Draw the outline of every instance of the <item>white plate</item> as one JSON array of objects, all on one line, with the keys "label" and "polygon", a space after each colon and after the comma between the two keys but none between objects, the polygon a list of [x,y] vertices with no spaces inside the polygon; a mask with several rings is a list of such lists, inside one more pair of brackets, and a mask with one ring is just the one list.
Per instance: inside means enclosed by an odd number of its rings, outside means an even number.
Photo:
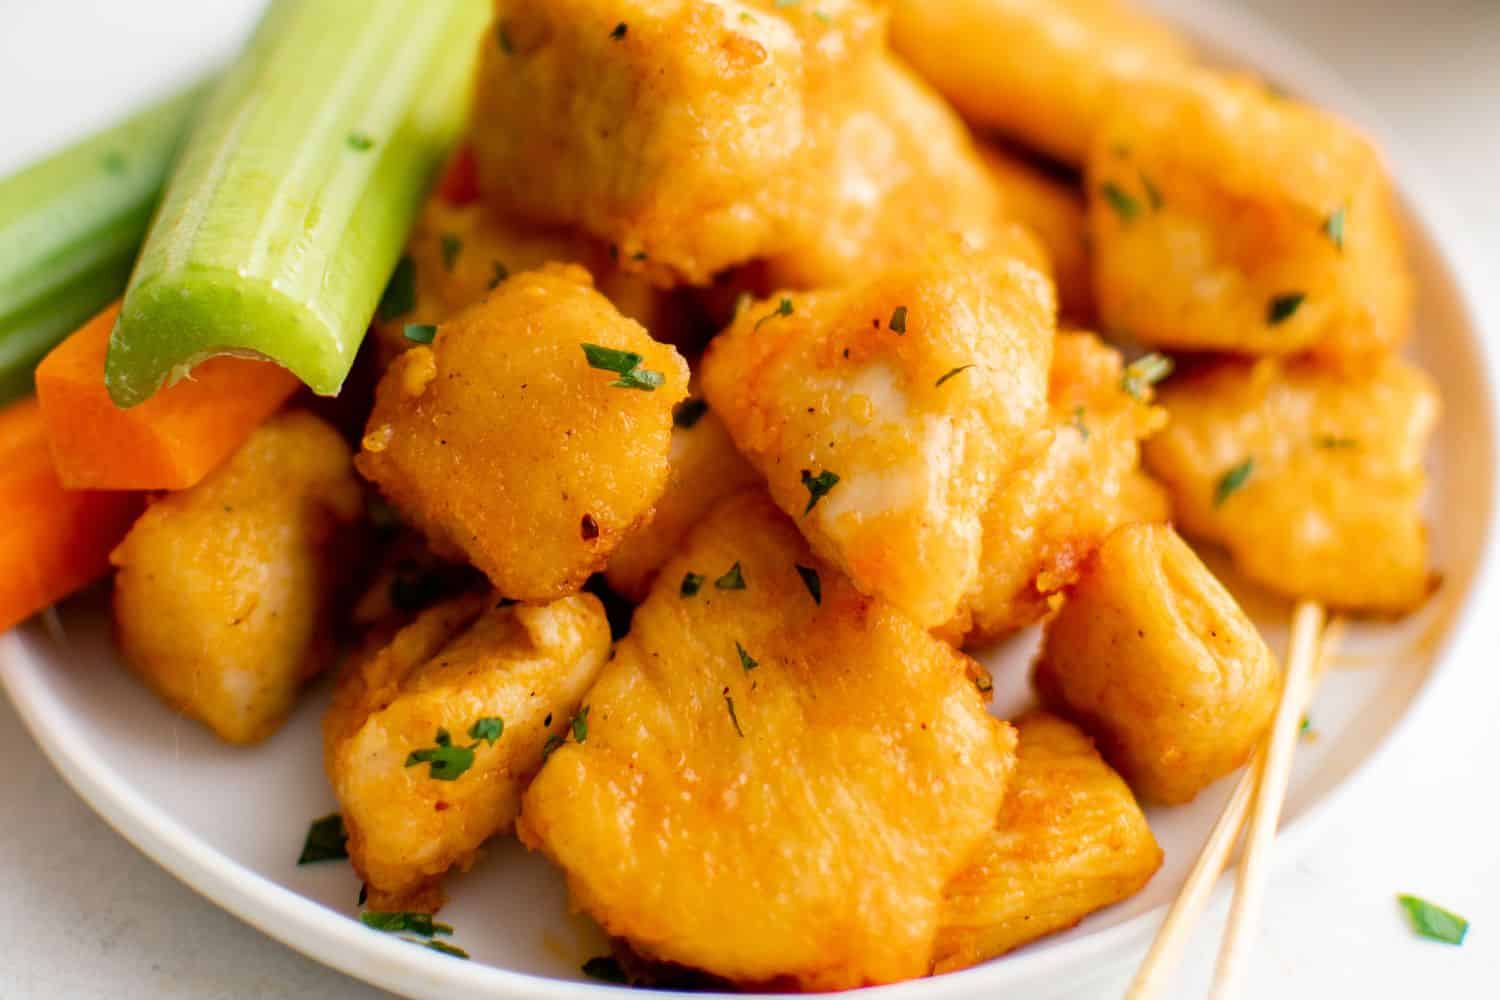
[{"label": "white plate", "polygon": [[[316,960],[394,991],[421,998],[583,997],[608,989],[581,978],[579,963],[605,950],[604,938],[588,921],[568,915],[562,879],[547,864],[510,841],[498,844],[475,870],[450,882],[452,901],[443,914],[474,961],[456,961],[364,928],[354,920],[358,883],[346,864],[294,865],[308,822],[335,806],[321,769],[317,727],[327,686],[309,693],[288,726],[262,747],[240,751],[218,744],[198,726],[174,717],[116,664],[99,594],[64,609],[65,636],[55,640],[37,623],[0,638],[0,678],[31,731],[65,779],[114,827],[153,859],[225,909]],[[1314,712],[1319,738],[1300,749],[1277,858],[1291,857],[1339,790],[1371,763],[1462,658],[1483,655],[1473,622],[1489,554],[1496,447],[1493,405],[1497,361],[1484,341],[1469,289],[1477,288],[1476,258],[1431,187],[1386,140],[1406,203],[1420,292],[1420,332],[1412,353],[1441,384],[1445,409],[1433,454],[1432,532],[1436,559],[1447,581],[1430,606],[1400,626],[1354,629],[1340,669],[1327,678]],[[933,998],[1019,989],[1031,998],[1074,987],[1135,954],[1170,902],[1227,792],[1226,781],[1187,807],[1151,812],[1151,823],[1166,852],[1166,865],[1141,895],[1088,919],[1077,929],[966,972],[876,990],[881,996]],[[1372,118],[1309,58],[1243,14],[1190,0],[1158,4],[1213,52],[1259,70],[1288,88],[1370,126]],[[1005,715],[1025,702],[1025,664],[1032,642],[1019,638],[991,655],[999,682],[996,707]],[[1286,609],[1253,593],[1241,594],[1277,644]]]}]

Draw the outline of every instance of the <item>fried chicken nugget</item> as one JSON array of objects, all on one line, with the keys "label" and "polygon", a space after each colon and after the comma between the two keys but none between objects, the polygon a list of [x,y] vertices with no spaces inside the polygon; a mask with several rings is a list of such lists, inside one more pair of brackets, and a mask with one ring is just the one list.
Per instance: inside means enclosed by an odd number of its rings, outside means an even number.
[{"label": "fried chicken nugget", "polygon": [[1049,391],[1049,429],[1039,448],[1003,479],[984,511],[981,564],[975,587],[966,596],[956,617],[938,632],[954,641],[985,642],[1039,621],[1053,607],[1060,591],[1077,579],[1082,563],[1113,529],[1125,523],[1165,521],[1170,513],[1165,491],[1141,470],[1140,443],[1164,425],[1167,415],[1148,401],[1149,388],[1134,396],[1122,387],[1123,367],[1119,353],[1088,332],[1060,333],[1055,344]]},{"label": "fried chicken nugget", "polygon": [[981,158],[993,187],[998,191],[1000,215],[1025,225],[1039,239],[1047,254],[1058,295],[1060,315],[1064,320],[1081,325],[1092,324],[1094,317],[1091,262],[1088,241],[1086,203],[1080,190],[1047,174],[1015,155],[992,145],[981,148]]},{"label": "fried chicken nugget", "polygon": [[773,498],[798,524],[822,557],[841,567],[862,591],[888,600],[929,628],[949,620],[978,577],[983,511],[1002,477],[1041,429],[1054,333],[1055,300],[1050,282],[1033,264],[1016,256],[972,251],[948,241],[927,252],[914,246],[910,261],[858,286],[805,294],[785,294],[747,305],[707,350],[701,372],[705,394],[742,452],[767,478]]},{"label": "fried chicken nugget", "polygon": [[647,958],[693,966],[741,984],[827,991],[920,976],[929,969],[943,888],[993,826],[1014,756],[1014,731],[989,715],[965,671],[970,662],[887,604],[860,594],[837,571],[820,565],[789,520],[759,490],[728,499],[695,529],[681,554],[668,563],[586,700],[586,729],[554,753],[526,794],[518,830],[525,844],[543,850],[566,871],[574,903]]},{"label": "fried chicken nugget", "polygon": [[1312,599],[1345,611],[1395,615],[1414,610],[1434,586],[1420,504],[1427,483],[1422,459],[1439,414],[1439,396],[1430,379],[1417,367],[1391,356],[1364,374],[1343,374],[1306,361],[1221,362],[1166,384],[1159,398],[1170,414],[1169,428],[1145,446],[1146,464],[1169,489],[1180,524],[1188,535],[1223,543],[1244,575],[1288,597]]},{"label": "fried chicken nugget", "polygon": [[174,709],[205,724],[226,742],[246,744],[264,740],[282,724],[302,683],[324,666],[331,654],[330,613],[349,564],[350,529],[362,514],[363,500],[347,446],[334,428],[309,413],[291,410],[259,426],[228,461],[193,488],[156,497],[110,557],[115,568],[114,610],[117,642],[125,662]]},{"label": "fried chicken nugget", "polygon": [[1170,805],[1189,801],[1203,788],[1246,762],[1270,723],[1280,695],[1281,675],[1275,660],[1253,624],[1234,599],[1169,525],[1137,524],[1113,532],[1090,559],[1059,613],[1048,623],[1033,680],[1044,702],[1080,725],[1098,740],[1103,754],[1141,796]]},{"label": "fried chicken nugget", "polygon": [[1017,720],[1017,760],[995,828],[966,868],[946,887],[933,972],[953,971],[1002,955],[1034,940],[1076,925],[1088,914],[1128,898],[1140,890],[1160,867],[1163,855],[1128,785],[1102,760],[1089,737],[1073,725],[1047,712],[1034,711]]},{"label": "fried chicken nugget", "polygon": [[1071,165],[1082,165],[1093,137],[1123,86],[1138,80],[1173,76],[1192,61],[1187,43],[1168,27],[1123,0],[896,0],[892,5],[891,44],[972,122],[1000,130],[1024,144]]},{"label": "fried chicken nugget", "polygon": [[1087,174],[1097,302],[1105,329],[1126,331],[1140,343],[1185,349],[1283,355],[1312,350],[1325,359],[1356,367],[1386,353],[1406,337],[1412,323],[1413,289],[1385,170],[1372,146],[1342,120],[1271,92],[1257,82],[1198,73],[1169,84],[1139,87],[1111,115],[1091,149]]},{"label": "fried chicken nugget", "polygon": [[674,350],[656,342],[592,288],[587,272],[575,266],[550,265],[506,279],[486,300],[442,324],[432,344],[402,353],[383,376],[356,465],[444,554],[463,553],[509,598],[537,601],[566,596],[602,567],[622,538],[648,519],[667,482],[673,406],[687,394],[687,366]]},{"label": "fried chicken nugget", "polygon": [[809,110],[837,89],[845,73],[882,49],[884,15],[861,0],[821,0],[816,7],[762,0],[498,0],[495,30],[483,42],[472,133],[480,184],[487,199],[524,219],[575,225],[617,248],[621,261],[663,283],[706,283],[717,271],[759,255],[782,239],[784,200],[806,168]]}]

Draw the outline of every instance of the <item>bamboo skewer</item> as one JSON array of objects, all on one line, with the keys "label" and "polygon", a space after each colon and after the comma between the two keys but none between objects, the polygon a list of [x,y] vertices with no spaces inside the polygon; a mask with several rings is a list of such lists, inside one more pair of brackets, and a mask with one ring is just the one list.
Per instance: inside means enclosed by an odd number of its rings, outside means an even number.
[{"label": "bamboo skewer", "polygon": [[[1258,794],[1268,752],[1264,746],[1254,754],[1215,825],[1128,990],[1125,1000],[1155,1000],[1178,965],[1189,937],[1209,901],[1218,878],[1225,868],[1253,805],[1264,797]],[[1342,633],[1342,624],[1336,620],[1318,637],[1323,615],[1319,606],[1305,602],[1295,612],[1282,700],[1267,745],[1279,730],[1284,716],[1289,717],[1293,741],[1297,737],[1301,719]],[[1237,896],[1236,909],[1240,916],[1237,933],[1244,934],[1255,914],[1241,907]],[[1287,768],[1290,763],[1290,745],[1284,752]],[[1231,924],[1230,933],[1236,933],[1236,925]],[[1243,948],[1236,961],[1243,960]],[[1297,689],[1293,689],[1295,673]]]}]

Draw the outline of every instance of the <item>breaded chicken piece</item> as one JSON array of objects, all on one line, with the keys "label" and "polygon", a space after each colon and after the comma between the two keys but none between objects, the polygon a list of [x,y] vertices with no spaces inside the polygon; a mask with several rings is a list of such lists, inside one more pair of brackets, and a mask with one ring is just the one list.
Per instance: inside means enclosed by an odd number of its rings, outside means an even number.
[{"label": "breaded chicken piece", "polygon": [[992,186],[998,190],[1000,215],[1025,225],[1039,239],[1049,257],[1052,275],[1057,289],[1060,314],[1063,320],[1080,325],[1091,325],[1094,317],[1091,268],[1085,200],[1080,190],[1043,172],[1014,154],[992,144],[981,148],[981,156]]},{"label": "breaded chicken piece", "polygon": [[946,638],[974,642],[993,640],[1038,621],[1055,606],[1060,591],[1076,579],[1082,563],[1113,529],[1125,523],[1165,521],[1170,516],[1165,491],[1141,470],[1139,442],[1163,427],[1166,413],[1149,403],[1150,387],[1141,387],[1136,396],[1125,390],[1121,355],[1090,333],[1072,332],[1057,336],[1050,378],[1048,430],[1037,449],[1003,479],[984,511],[980,571],[956,618],[938,631]]},{"label": "breaded chicken piece", "polygon": [[862,0],[821,0],[816,7],[769,0],[498,0],[495,27],[483,43],[472,135],[482,191],[495,205],[529,220],[573,225],[618,248],[621,261],[663,283],[706,283],[717,271],[763,253],[782,239],[784,202],[805,173],[809,110],[830,97],[846,74],[882,50],[884,15]]},{"label": "breaded chicken piece", "polygon": [[1281,355],[1312,350],[1324,359],[1357,366],[1383,355],[1405,338],[1411,326],[1413,289],[1385,171],[1373,147],[1345,122],[1298,102],[1271,93],[1260,83],[1198,73],[1169,85],[1140,87],[1111,116],[1091,149],[1087,174],[1097,302],[1104,328],[1126,331],[1140,343],[1186,349]]},{"label": "breaded chicken piece", "polygon": [[767,479],[774,500],[792,517],[822,557],[841,567],[864,593],[881,596],[929,628],[949,620],[979,574],[981,515],[1002,477],[1041,431],[1054,329],[1054,295],[1050,282],[1036,267],[1018,257],[968,251],[954,242],[926,251],[914,244],[910,261],[858,286],[805,294],[784,294],[746,306],[706,352],[701,371],[706,396],[740,449]]},{"label": "breaded chicken piece", "polygon": [[881,600],[865,597],[810,552],[791,522],[759,490],[727,500],[695,529],[680,555],[668,563],[586,700],[587,729],[554,753],[526,794],[518,834],[565,869],[574,903],[647,958],[692,966],[737,983],[809,990],[832,990],[895,981],[927,973],[943,888],[993,826],[1013,759],[1014,731],[988,714],[965,669],[972,663]]},{"label": "breaded chicken piece", "polygon": [[617,593],[636,604],[644,599],[660,567],[677,553],[690,529],[721,500],[761,481],[759,474],[738,452],[722,422],[702,398],[690,398],[677,406],[674,416],[668,485],[657,504],[651,521],[637,528],[623,540],[604,571],[607,583]]},{"label": "breaded chicken piece", "polygon": [[1420,504],[1427,482],[1422,460],[1439,414],[1438,391],[1423,371],[1392,356],[1364,375],[1341,375],[1305,361],[1222,362],[1169,382],[1159,397],[1171,416],[1168,429],[1145,446],[1146,464],[1169,490],[1180,525],[1188,535],[1223,543],[1244,575],[1288,597],[1312,599],[1345,611],[1395,615],[1414,610],[1431,592],[1433,580]]},{"label": "breaded chicken piece", "polygon": [[534,601],[556,599],[578,589],[590,574],[603,567],[622,538],[648,519],[667,482],[673,406],[687,394],[687,366],[673,349],[656,342],[592,288],[587,272],[575,266],[550,265],[506,279],[486,300],[442,324],[432,344],[402,353],[383,376],[356,465],[445,554],[463,553],[508,597]]},{"label": "breaded chicken piece", "polygon": [[663,334],[675,332],[675,317],[663,294],[638,276],[623,272],[602,244],[561,228],[529,225],[511,220],[477,201],[455,206],[439,193],[430,198],[409,240],[405,256],[411,273],[392,279],[400,284],[409,280],[411,309],[400,309],[405,293],[399,290],[387,299],[394,303],[392,315],[378,316],[371,329],[380,355],[380,368],[415,343],[404,335],[407,325],[439,324],[484,299],[504,278],[551,262],[580,264],[592,274],[599,289],[623,314],[645,326],[655,339],[671,339]]},{"label": "breaded chicken piece", "polygon": [[1104,755],[1142,797],[1169,804],[1188,802],[1203,788],[1246,762],[1269,725],[1280,695],[1281,675],[1275,660],[1245,612],[1170,526],[1141,524],[1123,527],[1111,534],[1089,560],[1059,613],[1048,623],[1033,679],[1045,703],[1081,726],[1097,740]]},{"label": "breaded chicken piece", "polygon": [[1167,26],[1125,0],[893,0],[891,45],[974,123],[999,130],[1026,145],[1070,165],[1082,165],[1090,143],[1123,86],[1135,81],[1173,76],[1191,63],[1192,55],[1185,41]]},{"label": "breaded chicken piece", "polygon": [[491,594],[472,594],[447,601],[425,611],[384,646],[350,663],[340,677],[323,724],[325,766],[343,813],[351,862],[367,885],[373,910],[403,910],[441,900],[436,887],[446,870],[469,867],[486,839],[510,830],[519,811],[522,792],[543,761],[545,748],[562,737],[584,694],[609,656],[610,631],[602,606],[593,595],[578,594],[541,606],[514,605]]},{"label": "breaded chicken piece", "polygon": [[332,654],[330,614],[350,564],[351,530],[364,508],[347,445],[333,428],[308,412],[292,411],[274,417],[257,429],[228,461],[193,488],[156,497],[110,557],[115,568],[114,611],[117,643],[124,661],[175,710],[205,724],[226,742],[246,744],[264,740],[282,724],[302,683],[325,666]]},{"label": "breaded chicken piece", "polygon": [[946,887],[933,971],[938,973],[956,970],[999,956],[1039,938],[1074,926],[1087,915],[1138,893],[1159,868],[1164,856],[1127,784],[1101,758],[1088,736],[1068,722],[1045,712],[1033,711],[1013,723],[1018,732],[1017,762],[994,830],[966,868]]}]

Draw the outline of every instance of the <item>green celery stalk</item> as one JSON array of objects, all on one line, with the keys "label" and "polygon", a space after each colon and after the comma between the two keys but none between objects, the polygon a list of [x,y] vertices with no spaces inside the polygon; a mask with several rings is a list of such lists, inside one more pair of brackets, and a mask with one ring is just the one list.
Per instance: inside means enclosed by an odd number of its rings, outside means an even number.
[{"label": "green celery stalk", "polygon": [[210,97],[183,151],[129,284],[107,356],[105,382],[117,406],[132,407],[209,356],[231,354],[269,358],[287,367],[316,392],[334,395],[346,376],[420,205],[465,119],[475,55],[489,15],[488,0],[273,0],[249,44]]},{"label": "green celery stalk", "polygon": [[133,116],[0,181],[0,404],[31,390],[34,366],[51,347],[122,293],[180,139],[205,90],[201,84],[155,104]]}]

